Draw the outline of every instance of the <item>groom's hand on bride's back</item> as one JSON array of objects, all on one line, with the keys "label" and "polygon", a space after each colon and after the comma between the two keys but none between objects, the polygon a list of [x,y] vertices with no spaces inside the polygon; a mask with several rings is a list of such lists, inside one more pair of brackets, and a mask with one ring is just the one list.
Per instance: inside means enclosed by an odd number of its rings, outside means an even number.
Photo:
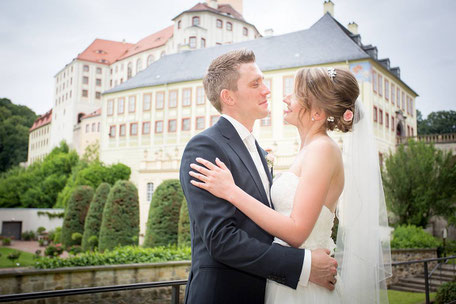
[{"label": "groom's hand on bride's back", "polygon": [[324,287],[330,290],[334,290],[336,282],[337,266],[337,262],[334,258],[330,257],[330,251],[326,249],[315,249],[317,250],[312,250],[311,269],[309,280],[314,283]]}]

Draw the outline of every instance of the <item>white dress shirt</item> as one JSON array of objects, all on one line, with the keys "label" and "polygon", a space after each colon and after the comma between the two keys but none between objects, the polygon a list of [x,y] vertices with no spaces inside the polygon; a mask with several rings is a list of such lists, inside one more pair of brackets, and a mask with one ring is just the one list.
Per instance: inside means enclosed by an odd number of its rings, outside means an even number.
[{"label": "white dress shirt", "polygon": [[[270,184],[268,179],[258,151],[255,144],[255,139],[252,133],[243,125],[235,119],[225,114],[220,115],[228,120],[233,126],[236,130],[246,147],[250,154],[258,172],[264,187],[265,191],[267,195],[269,205],[271,208],[270,195]],[[298,284],[303,286],[307,286],[309,280],[311,268],[311,251],[305,248],[305,253],[302,270]]]}]

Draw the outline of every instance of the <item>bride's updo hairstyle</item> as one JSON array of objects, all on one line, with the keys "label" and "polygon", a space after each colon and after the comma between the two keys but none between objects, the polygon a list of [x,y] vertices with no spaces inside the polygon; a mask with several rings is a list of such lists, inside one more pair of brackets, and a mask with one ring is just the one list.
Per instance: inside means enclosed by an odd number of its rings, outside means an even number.
[{"label": "bride's updo hairstyle", "polygon": [[353,119],[344,119],[344,115],[348,109],[351,111],[352,117],[355,110],[355,102],[359,95],[359,87],[356,79],[351,72],[341,69],[337,69],[318,67],[312,68],[303,68],[299,70],[296,75],[294,92],[302,107],[310,111],[312,103],[319,108],[324,110],[327,118],[325,126],[327,130],[334,130],[336,128],[342,132],[348,132],[352,129]]}]

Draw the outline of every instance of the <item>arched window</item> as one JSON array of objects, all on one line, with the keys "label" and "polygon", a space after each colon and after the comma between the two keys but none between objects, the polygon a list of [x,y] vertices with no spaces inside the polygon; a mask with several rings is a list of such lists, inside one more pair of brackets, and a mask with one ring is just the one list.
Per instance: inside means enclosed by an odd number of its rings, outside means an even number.
[{"label": "arched window", "polygon": [[149,66],[152,62],[153,64],[154,59],[154,56],[153,55],[149,55],[147,59],[147,66]]},{"label": "arched window", "polygon": [[132,76],[132,64],[130,61],[127,66],[127,79],[130,79]]},{"label": "arched window", "polygon": [[192,18],[192,25],[195,26],[199,26],[200,24],[200,17],[198,16],[196,16]]},{"label": "arched window", "polygon": [[166,52],[164,51],[162,51],[160,55],[160,57],[162,57],[166,55]]},{"label": "arched window", "polygon": [[181,29],[181,20],[179,20],[178,23],[178,29]]},{"label": "arched window", "polygon": [[136,73],[137,73],[142,70],[142,61],[140,57],[138,60],[137,58],[136,67]]}]

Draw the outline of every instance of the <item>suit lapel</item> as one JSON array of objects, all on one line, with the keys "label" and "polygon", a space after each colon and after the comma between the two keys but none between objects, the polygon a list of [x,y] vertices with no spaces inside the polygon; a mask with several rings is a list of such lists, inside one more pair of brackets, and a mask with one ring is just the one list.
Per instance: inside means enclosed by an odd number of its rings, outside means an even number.
[{"label": "suit lapel", "polygon": [[255,142],[256,146],[258,151],[260,155],[260,158],[262,162],[264,168],[268,178],[270,186],[272,185],[272,175],[270,170],[267,164],[267,162],[265,158],[267,154],[267,152],[261,148],[257,142],[256,140]]},{"label": "suit lapel", "polygon": [[236,130],[229,121],[222,117],[221,116],[218,122],[217,121],[217,126],[224,137],[228,139],[228,143],[232,150],[236,153],[243,163],[248,170],[257,188],[261,195],[262,199],[262,203],[269,205],[267,196],[262,182],[256,167],[249,152],[246,147]]}]

